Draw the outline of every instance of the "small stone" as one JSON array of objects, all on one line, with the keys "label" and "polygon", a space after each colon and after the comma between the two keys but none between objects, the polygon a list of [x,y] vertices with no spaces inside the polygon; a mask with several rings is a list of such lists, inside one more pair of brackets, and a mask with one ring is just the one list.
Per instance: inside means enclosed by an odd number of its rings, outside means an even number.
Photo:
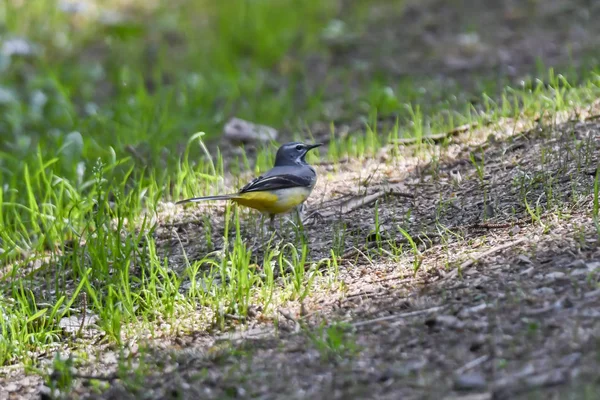
[{"label": "small stone", "polygon": [[522,254],[517,257],[517,258],[520,263],[528,264],[532,264],[532,262],[528,256]]},{"label": "small stone", "polygon": [[482,374],[474,372],[475,373],[467,373],[459,376],[455,378],[454,385],[454,389],[460,391],[471,391],[482,390],[487,387],[487,383],[485,378]]},{"label": "small stone", "polygon": [[533,294],[539,296],[549,296],[554,295],[555,292],[554,289],[553,289],[549,287],[543,287],[532,290],[532,292]]},{"label": "small stone", "polygon": [[557,280],[561,279],[565,277],[565,273],[558,271],[554,272],[552,272],[545,275],[545,279],[548,280]]},{"label": "small stone", "polygon": [[510,233],[511,236],[518,235],[516,234],[520,233],[521,229],[518,225],[516,225],[511,228],[509,233]]},{"label": "small stone", "polygon": [[557,310],[563,309],[565,308],[569,308],[573,307],[573,305],[572,301],[568,298],[564,298],[557,301],[553,304],[553,307]]},{"label": "small stone", "polygon": [[15,382],[11,382],[6,385],[5,390],[10,393],[11,392],[15,392],[19,390],[19,386]]},{"label": "small stone", "polygon": [[470,315],[476,314],[484,310],[488,307],[486,303],[479,304],[479,305],[467,308],[462,309],[458,314],[462,317],[472,316]]},{"label": "small stone", "polygon": [[564,367],[565,368],[573,368],[580,360],[582,356],[582,353],[578,352],[576,352],[565,356],[559,361],[560,365]]},{"label": "small stone", "polygon": [[579,259],[567,264],[568,269],[569,268],[586,268],[586,264],[584,260],[580,259]]},{"label": "small stone", "polygon": [[102,363],[112,365],[117,364],[118,360],[116,353],[112,351],[108,351],[110,352],[104,353],[101,357],[101,361]]},{"label": "small stone", "polygon": [[589,272],[585,269],[576,269],[572,271],[571,270],[570,276],[574,277],[583,276],[583,275],[587,276]]},{"label": "small stone", "polygon": [[535,270],[533,267],[531,267],[521,272],[520,274],[523,275],[531,276]]},{"label": "small stone", "polygon": [[463,329],[465,324],[461,320],[454,316],[448,315],[439,315],[441,316],[436,316],[433,322],[433,325],[437,325],[446,327],[454,329]]},{"label": "small stone", "polygon": [[587,263],[586,266],[589,272],[593,272],[600,268],[600,261],[595,261],[593,262]]},{"label": "small stone", "polygon": [[38,389],[39,398],[42,400],[51,400],[53,397],[53,392],[48,386],[41,384]]},{"label": "small stone", "polygon": [[248,144],[249,143],[267,143],[277,139],[278,133],[274,128],[268,126],[255,124],[251,122],[238,118],[231,118],[226,124],[224,128],[224,137],[232,142]]},{"label": "small stone", "polygon": [[87,313],[83,322],[81,317],[74,315],[67,317],[63,317],[59,322],[59,327],[63,329],[66,333],[74,333],[78,332],[82,329],[86,329],[97,322],[98,318],[95,314]]},{"label": "small stone", "polygon": [[600,289],[596,289],[596,290],[591,291],[584,294],[584,297],[587,298],[591,298],[600,297]]}]

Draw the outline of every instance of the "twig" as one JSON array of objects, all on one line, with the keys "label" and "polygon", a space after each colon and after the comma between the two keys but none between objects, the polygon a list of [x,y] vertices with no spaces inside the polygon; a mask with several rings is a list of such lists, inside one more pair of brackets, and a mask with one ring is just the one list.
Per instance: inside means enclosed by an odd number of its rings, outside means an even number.
[{"label": "twig", "polygon": [[458,276],[459,271],[463,271],[469,268],[474,265],[480,260],[490,255],[504,250],[522,243],[526,241],[526,238],[522,238],[517,240],[507,243],[493,247],[490,249],[481,253],[477,254],[468,260],[462,263],[460,266],[449,273],[444,277],[444,280],[448,280],[453,279]]},{"label": "twig", "polygon": [[476,224],[469,225],[463,228],[468,229],[504,229],[509,228],[516,224],[517,223],[474,223]]},{"label": "twig", "polygon": [[364,254],[363,250],[368,250],[372,248],[377,247],[379,243],[376,241],[371,241],[373,242],[369,242],[364,245],[362,250],[357,247],[353,247],[342,254],[341,259],[343,260],[353,258],[359,254],[364,256]]},{"label": "twig", "polygon": [[467,363],[458,369],[456,370],[456,374],[459,375],[463,374],[463,373],[480,365],[485,362],[489,359],[489,355],[484,355],[471,361]]},{"label": "twig", "polygon": [[346,164],[351,161],[350,160],[349,158],[343,158],[336,161],[329,161],[327,160],[321,161],[314,163],[313,164],[317,166],[322,166],[335,165]]},{"label": "twig", "polygon": [[233,314],[225,313],[223,316],[228,319],[239,321],[245,321],[247,317],[235,315]]},{"label": "twig", "polygon": [[373,295],[383,294],[387,294],[387,291],[383,291],[383,292],[379,290],[375,291],[371,290],[373,291],[362,291],[355,293],[349,294],[345,296],[344,295],[343,301],[349,300],[358,297],[370,297]]},{"label": "twig", "polygon": [[586,116],[584,119],[587,121],[591,120],[600,119],[600,114],[591,114],[593,115]]},{"label": "twig", "polygon": [[400,138],[392,139],[391,142],[395,144],[410,144],[415,143],[421,141],[430,140],[435,142],[440,141],[447,138],[452,135],[449,133],[442,133],[440,134],[433,134],[420,137],[412,137]]},{"label": "twig", "polygon": [[125,145],[125,150],[132,155],[132,157],[142,164],[148,164],[147,160],[143,155],[139,153],[135,147],[131,145],[127,145],[126,147]]},{"label": "twig", "polygon": [[[411,144],[423,140],[430,140],[436,142],[440,141],[455,135],[466,132],[479,126],[480,124],[477,122],[473,123],[461,125],[451,130],[442,133],[426,135],[419,138],[415,137],[393,139],[391,143],[400,144]],[[487,121],[483,124],[485,125],[489,122]]]},{"label": "twig", "polygon": [[300,323],[288,313],[282,309],[280,308],[279,307],[278,311],[284,318],[294,323],[295,325],[295,333],[299,332],[301,328]]},{"label": "twig", "polygon": [[350,212],[373,203],[378,199],[384,196],[387,193],[384,191],[379,191],[372,194],[364,196],[358,198],[354,198],[345,203],[340,205],[339,212],[331,211],[326,213],[322,213],[322,217],[327,217],[332,216],[338,214],[346,214]]},{"label": "twig", "polygon": [[90,380],[108,381],[110,382],[119,379],[117,375],[113,373],[114,374],[106,375],[107,376],[99,375],[90,375],[75,373],[71,374],[74,378]]},{"label": "twig", "polygon": [[357,327],[369,325],[380,322],[400,319],[419,315],[426,314],[438,311],[444,308],[446,306],[438,306],[430,308],[400,314],[390,315],[369,320],[356,322],[357,323],[352,324],[353,327]]},{"label": "twig", "polygon": [[[371,248],[376,247],[381,243],[377,241],[370,241],[364,245],[362,250],[360,248],[354,247],[346,251],[341,257],[343,260],[355,257],[356,255],[361,254],[363,250],[368,250]],[[428,242],[423,239],[429,239],[429,243],[431,243],[431,239],[436,238],[442,236],[438,233],[432,232],[427,232],[413,237],[413,241],[417,242],[418,241],[422,243],[423,245],[428,246]],[[390,240],[393,240],[396,246],[405,244],[409,243],[408,239],[403,236],[394,239],[385,238],[381,241],[386,242],[390,242]]]},{"label": "twig", "polygon": [[415,281],[415,277],[409,278],[404,278],[403,279],[404,275],[396,275],[390,277],[382,278],[372,282],[373,283],[379,283],[388,281],[392,280],[401,279],[395,284],[399,284],[411,282]]},{"label": "twig", "polygon": [[519,395],[542,388],[556,386],[565,383],[568,379],[568,374],[565,368],[559,368],[543,373],[535,375],[528,374],[528,376],[519,378],[513,378],[494,384],[493,395],[493,399],[506,399],[513,398]]}]

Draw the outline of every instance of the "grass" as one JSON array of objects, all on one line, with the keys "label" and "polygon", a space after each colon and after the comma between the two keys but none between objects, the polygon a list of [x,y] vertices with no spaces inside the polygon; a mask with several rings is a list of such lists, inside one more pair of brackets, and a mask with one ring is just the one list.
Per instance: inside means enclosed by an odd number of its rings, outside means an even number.
[{"label": "grass", "polygon": [[332,323],[328,325],[323,324],[316,329],[310,329],[305,331],[308,338],[313,347],[318,351],[321,358],[324,362],[341,362],[358,354],[360,350],[352,331],[352,327],[342,323]]},{"label": "grass", "polygon": [[[320,264],[310,263],[308,245],[283,242],[267,248],[261,262],[255,258],[241,231],[242,217],[238,209],[226,208],[223,246],[198,261],[188,260],[183,274],[174,273],[167,258],[158,253],[153,235],[162,203],[193,195],[216,193],[231,182],[222,153],[209,150],[206,141],[216,137],[226,117],[233,115],[280,127],[297,128],[301,137],[310,137],[309,124],[322,118],[324,93],[311,93],[305,99],[293,90],[312,72],[299,61],[305,53],[324,51],[319,39],[337,11],[332,2],[302,1],[228,3],[218,7],[208,0],[145,8],[125,23],[99,24],[94,16],[59,13],[56,1],[44,0],[26,7],[11,0],[0,5],[0,23],[10,34],[1,39],[22,36],[46,50],[40,54],[13,56],[4,61],[0,86],[7,94],[1,104],[0,180],[0,365],[22,362],[33,365],[38,354],[69,335],[60,328],[61,319],[74,315],[97,315],[99,330],[118,345],[141,325],[155,331],[158,320],[175,323],[199,308],[202,327],[225,329],[229,323],[243,323],[254,305],[260,305],[266,314],[284,301],[303,301],[324,274],[335,287],[339,257],[347,240],[344,224],[338,227],[331,259]],[[600,77],[591,71],[576,86],[551,69],[543,80],[531,80],[516,88],[507,87],[497,98],[482,94],[482,109],[475,109],[470,103],[454,104],[450,112],[445,102],[426,111],[414,101],[418,92],[409,81],[387,86],[375,81],[365,89],[364,131],[337,138],[333,121],[328,153],[309,154],[309,161],[370,157],[399,138],[415,137],[418,151],[427,145],[427,134],[447,131],[464,124],[500,124],[503,118],[531,118],[589,104],[600,94]],[[229,171],[240,181],[271,166],[274,146],[259,149],[253,168],[245,152]],[[324,355],[347,352],[351,347],[334,325],[314,336],[314,343]],[[414,256],[414,272],[420,268],[422,255],[409,233],[399,227]],[[524,203],[533,218],[541,222],[539,203],[529,203],[524,187]],[[387,129],[380,126],[378,117],[394,114],[396,123]],[[212,226],[205,219],[207,247],[212,247]],[[484,160],[473,160],[483,185]],[[289,80],[288,84],[273,89],[271,79]],[[598,214],[598,183],[596,179],[594,215]],[[375,233],[377,242],[383,241],[377,220]],[[66,375],[57,381],[61,387],[70,384]],[[294,13],[280,12],[294,6]]]}]

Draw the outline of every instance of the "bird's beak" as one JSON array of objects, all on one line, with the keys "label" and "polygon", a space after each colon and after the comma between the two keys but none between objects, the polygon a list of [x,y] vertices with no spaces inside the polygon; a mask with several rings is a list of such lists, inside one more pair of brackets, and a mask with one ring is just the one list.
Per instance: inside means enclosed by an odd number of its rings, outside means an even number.
[{"label": "bird's beak", "polygon": [[313,144],[307,145],[307,151],[308,151],[315,148],[319,147],[323,145],[323,143],[315,143],[317,144]]}]

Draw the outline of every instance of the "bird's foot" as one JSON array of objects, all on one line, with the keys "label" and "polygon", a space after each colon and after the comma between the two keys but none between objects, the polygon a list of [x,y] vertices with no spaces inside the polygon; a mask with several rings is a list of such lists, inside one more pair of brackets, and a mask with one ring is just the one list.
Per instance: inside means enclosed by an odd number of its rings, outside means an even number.
[{"label": "bird's foot", "polygon": [[302,224],[305,226],[310,226],[318,222],[322,224],[325,220],[324,216],[317,210],[310,213],[302,219]]}]

